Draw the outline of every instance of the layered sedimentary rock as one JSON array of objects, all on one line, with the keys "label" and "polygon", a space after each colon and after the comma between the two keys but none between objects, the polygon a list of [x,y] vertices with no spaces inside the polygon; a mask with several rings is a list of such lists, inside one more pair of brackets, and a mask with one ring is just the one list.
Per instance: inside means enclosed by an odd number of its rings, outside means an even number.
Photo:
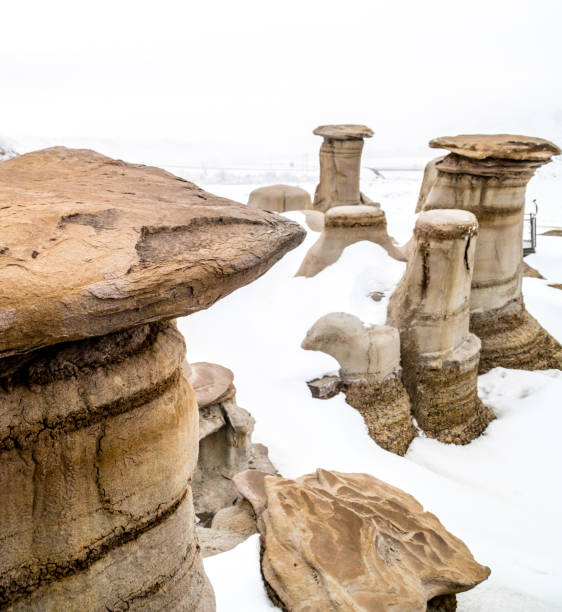
[{"label": "layered sedimentary rock", "polygon": [[171,318],[205,308],[225,294],[255,278],[304,236],[297,224],[208,194],[190,183],[158,169],[128,164],[89,151],[54,148],[25,155],[0,163],[0,371],[0,542],[0,606],[8,610],[214,610],[214,595],[204,574],[194,533],[194,514],[190,482],[198,459],[198,411],[194,391],[181,370],[186,347]]},{"label": "layered sedimentary rock", "polygon": [[315,129],[313,133],[324,138],[320,151],[320,180],[316,190],[313,202],[313,209],[325,212],[335,206],[344,206],[372,203],[369,199],[360,192],[360,171],[361,155],[365,138],[370,138],[373,134],[371,129],[362,125],[341,124],[322,126]]},{"label": "layered sedimentary rock", "polygon": [[347,474],[319,469],[316,473],[290,480],[253,472],[240,473],[236,480],[242,494],[250,501],[258,518],[257,524],[261,535],[261,567],[266,589],[273,602],[284,610],[340,610],[344,612],[371,612],[377,610],[398,610],[402,612],[451,611],[456,609],[455,594],[472,588],[489,577],[490,569],[476,562],[465,544],[446,530],[435,515],[428,512],[410,495],[367,474]]},{"label": "layered sedimentary rock", "polygon": [[469,331],[469,303],[478,225],[475,216],[471,212],[456,210],[435,210],[421,213],[414,229],[414,246],[404,275],[390,299],[388,310],[388,324],[399,328],[405,384],[410,396],[413,414],[426,434],[447,443],[465,444],[481,434],[493,417],[491,411],[484,406],[477,395],[477,378],[481,341]]},{"label": "layered sedimentary rock", "polygon": [[184,371],[188,370],[188,377],[194,389],[199,409],[199,452],[197,468],[194,474],[192,484],[195,512],[203,526],[208,526],[216,513],[222,509],[232,506],[238,497],[238,492],[232,481],[234,475],[249,468],[258,469],[274,474],[277,472],[268,459],[267,450],[263,445],[253,444],[251,437],[255,422],[251,414],[236,404],[233,372],[217,364],[202,362],[188,365],[184,363]]},{"label": "layered sedimentary rock", "polygon": [[368,205],[356,205],[354,206],[337,206],[330,209],[324,216],[324,222],[321,233],[317,241],[308,251],[296,275],[298,276],[313,277],[328,266],[336,262],[347,247],[361,241],[369,241],[381,245],[394,258],[401,261],[405,260],[402,250],[395,244],[393,239],[388,234],[385,213],[378,208]]},{"label": "layered sedimentary rock", "polygon": [[290,211],[304,210],[311,208],[311,200],[308,192],[298,187],[287,185],[280,184],[276,185],[266,186],[255,189],[251,192],[248,201],[248,206],[252,208],[256,208],[280,213]]},{"label": "layered sedimentary rock", "polygon": [[452,153],[434,161],[428,179],[429,187],[424,183],[425,198],[420,193],[420,203],[424,210],[447,208],[458,208],[475,213],[479,223],[479,236],[475,259],[470,305],[470,328],[482,341],[480,373],[497,366],[528,369],[562,368],[562,348],[537,322],[525,309],[521,289],[523,268],[522,261],[523,252],[522,243],[526,185],[538,167],[550,161],[552,156],[560,154],[560,148],[548,141],[531,137],[508,135],[463,135],[435,139],[430,142],[431,147],[448,149]]},{"label": "layered sedimentary rock", "polygon": [[400,366],[400,339],[397,329],[387,326],[374,326],[367,327],[355,316],[345,313],[331,313],[322,317],[312,326],[302,344],[303,349],[322,351],[334,357],[340,365],[338,389],[345,391],[347,402],[361,413],[367,425],[370,436],[383,448],[403,456],[416,433],[410,415],[410,402],[402,381],[402,370]]}]

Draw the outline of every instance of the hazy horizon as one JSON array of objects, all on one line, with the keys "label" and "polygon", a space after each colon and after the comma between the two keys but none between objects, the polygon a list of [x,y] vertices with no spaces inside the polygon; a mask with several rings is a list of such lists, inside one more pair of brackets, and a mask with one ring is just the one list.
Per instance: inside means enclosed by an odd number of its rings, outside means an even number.
[{"label": "hazy horizon", "polygon": [[376,134],[365,146],[365,158],[406,157],[427,159],[437,154],[426,147],[429,139],[442,135],[480,132],[519,133],[543,137],[562,144],[562,88],[559,45],[562,4],[555,1],[440,2],[287,2],[277,5],[255,1],[186,3],[172,1],[111,3],[105,0],[87,6],[66,0],[43,3],[26,0],[1,6],[1,80],[3,84],[1,136],[23,151],[55,144],[96,147],[109,154],[152,162],[193,164],[266,163],[278,160],[302,162],[316,157],[321,139],[311,134],[316,125],[331,123],[366,123]]}]

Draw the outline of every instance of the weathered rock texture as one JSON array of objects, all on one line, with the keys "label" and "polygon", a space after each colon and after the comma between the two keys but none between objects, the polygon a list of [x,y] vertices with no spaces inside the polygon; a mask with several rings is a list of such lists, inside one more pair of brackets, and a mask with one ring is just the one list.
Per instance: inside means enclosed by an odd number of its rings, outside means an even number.
[{"label": "weathered rock texture", "polygon": [[385,213],[378,208],[368,205],[356,205],[354,206],[339,206],[331,208],[324,216],[324,223],[320,237],[307,253],[296,275],[298,276],[313,277],[324,269],[338,260],[345,248],[360,241],[370,241],[380,245],[394,258],[405,262],[405,258],[402,251],[388,234]]},{"label": "weathered rock texture", "polygon": [[367,612],[395,610],[402,612],[455,609],[455,594],[473,588],[489,576],[490,570],[476,562],[465,544],[446,530],[435,515],[428,512],[410,495],[367,474],[346,474],[319,469],[316,473],[289,480],[254,472],[241,474],[237,479],[241,492],[252,504],[257,515],[262,545],[262,573],[268,594],[275,604],[287,611],[318,611]]},{"label": "weathered rock texture", "polygon": [[343,124],[323,126],[317,128],[312,132],[324,138],[320,151],[320,181],[316,189],[313,204],[313,208],[324,212],[335,206],[365,204],[372,202],[360,192],[360,167],[364,138],[372,138],[373,132],[367,126]]},{"label": "weathered rock texture", "polygon": [[477,379],[480,350],[480,340],[469,331],[469,302],[478,224],[473,213],[457,210],[437,210],[420,213],[414,231],[415,245],[404,275],[390,299],[388,310],[388,323],[399,329],[405,385],[410,395],[412,410],[420,426],[428,435],[447,443],[466,444],[481,434],[493,417],[491,411],[484,406],[477,396]]},{"label": "weathered rock texture", "polygon": [[216,299],[255,278],[303,236],[296,224],[215,197],[163,171],[112,160],[93,152],[55,148],[26,155],[0,163],[0,408],[0,542],[0,606],[7,610],[184,610],[204,612],[214,609],[214,595],[203,571],[194,531],[194,514],[190,482],[197,463],[198,411],[194,391],[181,370],[186,346],[170,317],[210,306]]},{"label": "weathered rock texture", "polygon": [[238,497],[238,492],[232,480],[233,476],[239,472],[252,468],[276,474],[276,470],[269,461],[266,448],[252,443],[251,437],[255,422],[250,413],[237,405],[232,371],[222,366],[205,362],[184,365],[184,371],[189,370],[189,379],[194,389],[199,409],[199,454],[197,466],[192,483],[195,512],[203,526],[209,526],[214,516],[219,510],[232,506]]},{"label": "weathered rock texture", "polygon": [[474,213],[478,219],[479,229],[470,302],[470,328],[482,341],[480,373],[497,366],[528,369],[562,368],[562,348],[526,311],[521,293],[522,272],[522,242],[526,185],[538,167],[550,161],[552,156],[560,153],[560,149],[550,142],[542,139],[509,135],[464,135],[435,139],[430,142],[431,147],[449,149],[452,153],[433,162],[434,166],[430,173],[432,183],[423,202],[423,209],[458,208]]},{"label": "weathered rock texture", "polygon": [[281,212],[303,210],[311,208],[311,200],[308,192],[298,187],[287,185],[280,184],[261,187],[254,190],[249,194],[248,207],[254,208],[281,213]]},{"label": "weathered rock texture", "polygon": [[340,364],[340,381],[338,388],[345,392],[347,402],[361,413],[367,425],[369,434],[381,447],[403,456],[416,433],[410,415],[410,404],[408,395],[402,383],[402,371],[400,365],[400,339],[397,329],[387,326],[374,326],[367,327],[355,316],[344,313],[331,313],[322,317],[312,326],[302,344],[302,348],[309,350],[318,350],[333,356]]},{"label": "weathered rock texture", "polygon": [[0,358],[59,342],[106,334],[117,329],[161,319],[182,316],[210,306],[217,300],[259,276],[284,254],[303,240],[305,233],[298,224],[267,212],[248,208],[208,193],[189,182],[157,168],[129,164],[89,151],[57,147],[20,156],[0,164],[0,330]]}]

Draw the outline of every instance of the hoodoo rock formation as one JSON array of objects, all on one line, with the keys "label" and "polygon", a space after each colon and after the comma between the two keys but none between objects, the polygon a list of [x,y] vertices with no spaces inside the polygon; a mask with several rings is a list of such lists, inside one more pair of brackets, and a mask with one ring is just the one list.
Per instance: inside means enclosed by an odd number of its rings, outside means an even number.
[{"label": "hoodoo rock formation", "polygon": [[309,193],[303,189],[294,186],[279,184],[278,185],[264,186],[251,191],[248,201],[249,208],[256,208],[280,213],[290,211],[306,210],[311,209],[311,201]]},{"label": "hoodoo rock formation", "polygon": [[476,218],[471,212],[456,210],[434,210],[421,213],[414,229],[414,246],[404,275],[390,299],[388,310],[388,324],[399,328],[404,382],[410,396],[413,414],[426,434],[447,443],[466,444],[481,434],[493,417],[491,411],[482,404],[477,394],[477,378],[480,353],[480,340],[469,331],[469,303],[478,225]]},{"label": "hoodoo rock formation", "polygon": [[337,359],[340,365],[340,374],[339,388],[345,392],[347,402],[361,413],[367,425],[370,436],[383,448],[403,456],[416,433],[410,415],[410,404],[408,395],[402,383],[402,371],[400,365],[400,341],[397,329],[387,326],[374,326],[367,327],[355,316],[345,313],[331,313],[322,317],[312,326],[302,344],[303,349],[323,351]]},{"label": "hoodoo rock formation", "polygon": [[324,217],[324,222],[321,234],[317,241],[308,251],[296,275],[307,277],[313,277],[324,269],[338,260],[345,248],[360,241],[370,241],[380,245],[394,258],[401,261],[406,260],[402,251],[388,234],[385,213],[379,208],[369,205],[356,205],[354,206],[336,206],[327,211]]},{"label": "hoodoo rock formation", "polygon": [[194,532],[194,515],[190,481],[196,466],[198,445],[198,409],[193,389],[181,370],[186,345],[171,319],[198,311],[259,276],[286,252],[304,239],[298,224],[214,196],[163,170],[125,163],[85,150],[72,150],[60,147],[31,153],[0,163],[0,488],[3,497],[0,506],[0,606],[8,610],[214,610],[214,597],[201,563]]},{"label": "hoodoo rock formation", "polygon": [[343,124],[322,126],[315,129],[312,133],[323,137],[323,142],[320,149],[320,180],[316,190],[313,205],[314,209],[324,212],[335,206],[342,206],[364,204],[372,204],[370,200],[360,192],[360,165],[364,139],[373,137],[373,132],[368,126]]},{"label": "hoodoo rock formation", "polygon": [[425,176],[418,206],[424,210],[457,208],[472,212],[479,221],[479,237],[476,251],[470,303],[470,328],[482,341],[480,374],[496,366],[527,369],[562,368],[562,348],[525,309],[521,291],[523,267],[522,262],[522,242],[526,185],[539,167],[551,161],[552,156],[560,154],[560,149],[549,141],[530,137],[510,135],[461,135],[435,139],[429,143],[432,148],[448,149],[451,153],[430,163]]},{"label": "hoodoo rock formation", "polygon": [[251,414],[237,405],[236,400],[233,373],[225,367],[215,364],[203,362],[190,364],[184,363],[184,370],[194,390],[199,410],[199,451],[197,467],[192,482],[195,511],[203,526],[208,526],[216,513],[220,510],[233,505],[238,496],[238,492],[232,480],[233,476],[239,472],[249,469],[258,469],[273,474],[278,473],[268,459],[267,448],[260,444],[253,444],[251,438],[255,422]]},{"label": "hoodoo rock formation", "polygon": [[340,610],[344,612],[367,612],[390,610],[405,612],[453,612],[456,608],[456,593],[469,590],[488,578],[490,569],[476,562],[465,544],[446,530],[435,515],[428,512],[411,496],[367,474],[347,474],[318,469],[316,473],[289,480],[254,471],[239,474],[235,480],[241,492],[252,503],[261,537],[261,568],[267,592],[274,603],[286,611],[309,610]]}]

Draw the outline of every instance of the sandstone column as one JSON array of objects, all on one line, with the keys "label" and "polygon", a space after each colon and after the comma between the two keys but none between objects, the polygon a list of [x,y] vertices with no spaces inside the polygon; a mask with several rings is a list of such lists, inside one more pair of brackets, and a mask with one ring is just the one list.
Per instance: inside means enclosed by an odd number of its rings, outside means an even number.
[{"label": "sandstone column", "polygon": [[320,151],[320,181],[316,190],[312,208],[325,212],[334,206],[345,205],[370,204],[370,200],[360,193],[360,165],[363,146],[363,139],[372,137],[373,133],[371,129],[362,125],[343,124],[322,126],[315,129],[313,133],[324,138]]},{"label": "sandstone column", "polygon": [[522,241],[526,185],[538,167],[550,161],[552,156],[560,153],[560,149],[551,142],[536,138],[508,135],[462,135],[435,139],[430,142],[430,147],[449,149],[451,153],[430,163],[431,167],[426,173],[423,192],[420,203],[424,210],[447,208],[458,208],[475,213],[479,223],[479,237],[476,251],[470,303],[470,329],[483,341],[479,372],[483,373],[496,366],[529,369],[562,368],[562,348],[537,322],[525,309],[521,291],[522,279]]},{"label": "sandstone column", "polygon": [[388,309],[388,323],[398,328],[400,333],[404,381],[410,395],[413,413],[422,429],[430,436],[448,443],[466,444],[482,433],[493,416],[482,404],[477,395],[477,380],[480,345],[479,339],[469,332],[469,301],[478,223],[474,215],[465,211],[441,210],[424,212],[419,216],[414,230],[415,246],[402,279],[391,297]]},{"label": "sandstone column", "polygon": [[0,542],[0,608],[13,611],[104,610],[183,610],[202,612],[214,610],[214,595],[202,567],[194,526],[191,480],[198,459],[198,409],[193,389],[181,370],[186,346],[172,319],[202,309],[260,275],[304,236],[301,229],[289,221],[218,198],[160,169],[128,164],[88,151],[58,147],[25,155],[0,163],[0,396]]},{"label": "sandstone column", "polygon": [[301,345],[306,350],[322,351],[334,357],[340,365],[338,388],[345,392],[347,402],[361,413],[369,430],[369,434],[377,444],[386,450],[401,455],[405,454],[415,434],[410,414],[410,402],[402,381],[402,370],[400,366],[400,340],[397,328],[375,325],[367,327],[356,316],[345,313],[329,313],[321,318],[311,327]]}]

